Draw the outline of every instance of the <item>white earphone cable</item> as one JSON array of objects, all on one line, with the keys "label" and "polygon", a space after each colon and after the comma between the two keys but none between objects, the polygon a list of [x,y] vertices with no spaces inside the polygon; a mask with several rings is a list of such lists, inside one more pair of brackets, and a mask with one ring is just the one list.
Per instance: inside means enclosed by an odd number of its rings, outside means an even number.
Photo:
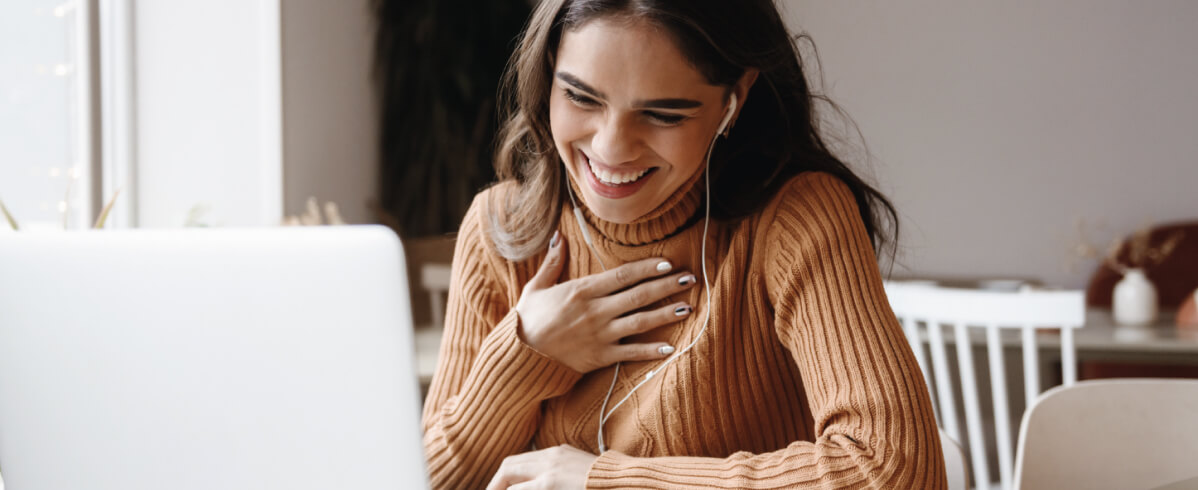
[{"label": "white earphone cable", "polygon": [[591,250],[593,255],[599,263],[603,270],[607,272],[607,268],[601,257],[594,248],[592,239],[588,231],[588,227],[580,209],[576,201],[569,183],[566,183],[568,194],[571,201],[573,212],[584,239],[584,241]]},{"label": "white earphone cable", "polygon": [[[605,452],[606,448],[603,436],[603,427],[612,414],[640,388],[670,364],[691,350],[702,337],[709,325],[711,314],[711,292],[706,264],[706,249],[710,218],[711,204],[710,179],[710,159],[720,133],[724,132],[736,108],[737,102],[736,95],[732,94],[728,110],[709,146],[706,156],[704,176],[706,204],[701,246],[701,266],[706,296],[705,318],[702,327],[689,344],[646,374],[645,378],[638,383],[617,403],[608,411],[607,406],[618,378],[622,362],[618,362],[614,371],[612,381],[601,405],[597,439],[600,453]],[[598,255],[591,243],[585,230],[585,226],[571,192],[570,197],[580,224],[583,228],[584,239],[597,259]]]},{"label": "white earphone cable", "polygon": [[693,348],[702,337],[708,327],[711,313],[711,293],[706,264],[706,248],[710,217],[710,159],[711,151],[714,147],[714,138],[708,152],[705,173],[705,191],[707,195],[706,199],[705,214],[701,248],[701,267],[706,297],[705,317],[702,327],[690,343],[684,348],[665,360],[662,364],[648,372],[643,380],[636,385],[617,403],[608,412],[606,408],[618,378],[620,368],[622,363],[617,363],[612,381],[601,408],[598,435],[598,443],[601,453],[606,450],[603,438],[603,427],[612,414],[622,405],[642,386],[648,382],[659,372]]}]

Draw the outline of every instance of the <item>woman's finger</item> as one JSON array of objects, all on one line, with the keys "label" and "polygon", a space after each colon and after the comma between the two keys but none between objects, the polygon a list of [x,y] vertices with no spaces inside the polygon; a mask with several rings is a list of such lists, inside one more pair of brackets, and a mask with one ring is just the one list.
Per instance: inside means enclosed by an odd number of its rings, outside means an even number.
[{"label": "woman's finger", "polygon": [[553,456],[561,449],[558,447],[552,447],[508,456],[503,460],[499,469],[493,477],[487,488],[488,490],[509,488],[514,485],[533,481],[547,471],[553,463]]},{"label": "woman's finger", "polygon": [[662,326],[680,321],[686,318],[693,312],[693,308],[687,304],[682,302],[644,312],[640,312],[613,320],[609,325],[605,339],[613,343],[623,338],[649,331]]},{"label": "woman's finger", "polygon": [[673,265],[667,260],[660,258],[651,258],[632,262],[586,278],[583,288],[591,297],[598,297],[610,295],[614,292],[628,288],[650,278],[660,276],[669,272],[673,269]]},{"label": "woman's finger", "polygon": [[613,317],[644,307],[674,294],[690,289],[696,282],[696,278],[693,274],[685,273],[681,273],[645,282],[602,299],[599,305],[602,311],[609,312]]},{"label": "woman's finger", "polygon": [[526,463],[518,462],[513,462],[510,457],[503,461],[499,469],[493,477],[487,487],[487,490],[503,490],[508,488],[513,485],[529,481],[536,477],[537,472]]},{"label": "woman's finger", "polygon": [[565,238],[561,236],[559,232],[555,232],[550,242],[550,246],[547,254],[536,274],[531,279],[527,285],[533,289],[543,289],[551,287],[557,283],[564,268],[566,243]]},{"label": "woman's finger", "polygon": [[627,344],[618,344],[610,347],[608,356],[613,359],[611,363],[619,362],[640,361],[648,361],[661,359],[670,356],[676,351],[675,347],[663,342],[655,343]]}]

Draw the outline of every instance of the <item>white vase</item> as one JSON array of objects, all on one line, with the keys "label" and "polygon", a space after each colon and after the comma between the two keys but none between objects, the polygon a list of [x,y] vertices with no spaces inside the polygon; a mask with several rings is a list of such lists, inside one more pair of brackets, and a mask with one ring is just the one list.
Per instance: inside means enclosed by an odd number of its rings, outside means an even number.
[{"label": "white vase", "polygon": [[1128,326],[1147,326],[1156,320],[1158,311],[1158,302],[1156,289],[1145,275],[1142,269],[1134,268],[1127,271],[1122,279],[1115,285],[1113,297],[1113,311],[1116,323]]}]

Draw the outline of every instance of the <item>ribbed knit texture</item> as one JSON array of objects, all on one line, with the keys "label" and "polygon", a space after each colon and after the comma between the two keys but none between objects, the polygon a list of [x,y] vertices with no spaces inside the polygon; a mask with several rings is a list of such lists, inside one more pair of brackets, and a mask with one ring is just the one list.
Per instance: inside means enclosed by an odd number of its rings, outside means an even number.
[{"label": "ribbed knit texture", "polygon": [[[871,245],[848,187],[828,174],[806,173],[793,178],[758,215],[732,224],[712,222],[708,238],[707,262],[713,300],[710,326],[693,350],[642,386],[604,425],[607,449],[588,472],[588,488],[946,488],[937,428],[927,392],[912,353],[888,305]],[[437,488],[484,488],[506,456],[565,443],[596,454],[599,410],[615,366],[581,374],[535,351],[520,340],[514,305],[545,255],[516,263],[499,257],[486,232],[487,202],[510,187],[499,185],[479,195],[462,223],[455,252],[452,285],[439,364],[424,409],[425,446],[432,484]],[[634,224],[614,224],[586,214],[598,252],[609,267],[648,257],[664,257],[701,277],[702,185],[687,185],[667,205]],[[666,341],[681,349],[699,332],[708,306],[701,284],[660,304],[683,300],[696,307],[686,321],[627,339],[633,342]],[[569,246],[564,280],[602,272],[567,206],[558,225]],[[625,363],[611,401],[619,400],[660,361]]]}]

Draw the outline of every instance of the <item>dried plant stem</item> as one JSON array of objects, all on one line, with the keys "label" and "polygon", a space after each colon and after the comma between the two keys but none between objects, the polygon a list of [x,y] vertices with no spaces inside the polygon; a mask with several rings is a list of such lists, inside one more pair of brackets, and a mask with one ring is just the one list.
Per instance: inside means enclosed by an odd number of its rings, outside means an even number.
[{"label": "dried plant stem", "polygon": [[122,190],[121,188],[118,188],[102,210],[93,227],[95,229],[102,229],[104,226],[107,218]]},{"label": "dried plant stem", "polygon": [[[1143,269],[1156,266],[1164,262],[1172,253],[1184,236],[1184,231],[1178,230],[1171,234],[1156,247],[1152,247],[1152,226],[1149,222],[1125,239],[1117,238],[1112,241],[1105,254],[1100,253],[1098,249],[1092,245],[1086,237],[1085,223],[1079,220],[1077,224],[1078,243],[1074,248],[1074,253],[1077,257],[1085,259],[1100,259],[1105,266],[1123,275],[1133,269]],[[1126,255],[1126,260],[1120,260],[1121,252]]]},{"label": "dried plant stem", "polygon": [[0,201],[0,213],[2,213],[8,223],[14,231],[19,231],[19,226],[15,219],[12,216],[3,203],[3,201]]}]

